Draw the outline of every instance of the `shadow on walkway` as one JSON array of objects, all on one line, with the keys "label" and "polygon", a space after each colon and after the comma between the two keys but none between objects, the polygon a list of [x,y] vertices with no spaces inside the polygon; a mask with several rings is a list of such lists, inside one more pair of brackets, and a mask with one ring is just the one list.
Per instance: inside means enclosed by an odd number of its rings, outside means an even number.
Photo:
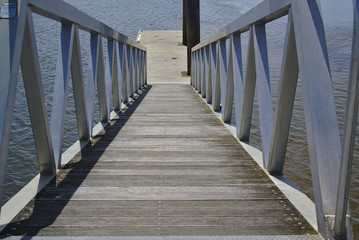
[{"label": "shadow on walkway", "polygon": [[15,218],[0,234],[0,240],[12,236],[22,236],[22,238],[27,240],[38,234],[42,229],[52,225],[67,205],[76,191],[82,184],[99,159],[135,111],[152,87],[148,86],[141,94],[135,97],[135,100],[127,105],[127,109],[118,113],[119,117],[111,121],[100,134],[95,137],[92,142],[85,146],[54,178],[44,189],[40,191],[37,195]]}]

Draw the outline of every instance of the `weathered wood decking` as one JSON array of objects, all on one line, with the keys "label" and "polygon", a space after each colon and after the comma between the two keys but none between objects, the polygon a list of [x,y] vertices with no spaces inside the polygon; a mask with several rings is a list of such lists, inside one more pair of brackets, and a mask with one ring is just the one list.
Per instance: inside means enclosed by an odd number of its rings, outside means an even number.
[{"label": "weathered wood decking", "polygon": [[88,146],[69,163],[57,176],[12,222],[0,235],[43,236],[219,236],[254,235],[253,240],[270,234],[273,239],[279,239],[278,235],[289,235],[297,239],[298,235],[315,234],[313,229],[247,153],[189,85],[179,84],[156,84],[146,88],[120,117],[111,123],[102,134],[94,139],[93,145]]},{"label": "weathered wood decking", "polygon": [[31,202],[3,233],[15,235],[68,235],[72,236],[159,235],[283,235],[313,233],[311,228],[302,217],[262,171],[206,105],[188,85],[154,85],[146,90],[147,96],[137,101],[111,125],[93,147],[88,147],[72,161],[57,177],[54,181],[41,192],[35,200]]}]

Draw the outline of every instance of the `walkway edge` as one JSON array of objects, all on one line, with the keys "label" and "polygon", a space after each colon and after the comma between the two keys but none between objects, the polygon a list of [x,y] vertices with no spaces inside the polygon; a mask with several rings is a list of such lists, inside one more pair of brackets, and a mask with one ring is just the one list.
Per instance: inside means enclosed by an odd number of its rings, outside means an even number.
[{"label": "walkway edge", "polygon": [[318,236],[314,235],[274,235],[264,236],[260,235],[256,236],[248,236],[244,235],[242,236],[99,236],[97,237],[79,236],[51,237],[47,236],[43,237],[42,236],[30,237],[16,236],[7,238],[5,239],[12,240],[65,240],[63,239],[70,240],[100,240],[98,239],[105,240],[288,240],[292,239],[298,240],[302,239],[309,240],[317,240],[322,239]]},{"label": "walkway edge", "polygon": [[[61,162],[61,168],[57,169],[56,174],[51,176],[41,176],[41,174],[38,174],[7,202],[1,207],[0,224],[0,232],[11,222],[30,201],[51,181],[61,169],[79,153],[90,142],[81,142],[78,140],[71,146],[67,150],[62,153]],[[102,123],[100,122],[93,127],[93,137],[95,137],[113,120],[118,117],[117,113],[113,111],[110,116],[110,119],[108,123]],[[123,109],[125,106],[123,103]],[[130,101],[134,100],[134,98]]]},{"label": "walkway edge", "polygon": [[216,116],[224,125],[227,129],[262,169],[266,174],[280,190],[288,199],[298,210],[313,228],[318,232],[318,227],[315,206],[314,202],[301,191],[286,175],[278,176],[274,176],[270,175],[263,165],[263,155],[261,151],[249,143],[246,143],[239,140],[236,135],[236,131],[235,127],[222,121],[222,114],[218,112],[213,111],[213,105],[206,102],[196,90],[192,87],[193,90],[211,110]]}]

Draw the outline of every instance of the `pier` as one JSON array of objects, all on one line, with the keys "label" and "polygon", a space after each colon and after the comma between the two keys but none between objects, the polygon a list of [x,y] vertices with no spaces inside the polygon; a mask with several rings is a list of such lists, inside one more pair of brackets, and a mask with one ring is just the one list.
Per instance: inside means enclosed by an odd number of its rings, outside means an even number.
[{"label": "pier", "polygon": [[148,87],[123,114],[111,122],[111,126],[105,128],[105,133],[99,135],[94,145],[87,147],[58,173],[56,178],[38,194],[36,198],[21,212],[3,232],[3,234],[33,236],[207,236],[258,235],[276,237],[283,235],[310,237],[315,231],[230,133],[189,85],[165,84],[156,84]]},{"label": "pier", "polygon": [[[0,209],[0,238],[11,239],[199,239],[340,239],[352,239],[352,229],[347,211],[347,188],[350,181],[350,160],[344,161],[331,89],[330,73],[321,18],[315,15],[319,9],[316,1],[288,0],[267,0],[191,49],[191,72],[187,74],[187,47],[182,45],[182,31],[140,31],[136,40],[132,40],[62,1],[52,2],[44,0],[14,0],[16,14],[0,20],[0,29],[8,35],[2,39],[9,45],[0,46],[0,51],[8,53],[12,60],[0,65],[9,75],[2,74],[2,99],[0,110],[10,114],[1,118],[1,133],[0,175],[4,176],[7,154],[9,124],[13,103],[18,69],[21,65],[26,90],[40,169],[38,175],[6,204]],[[283,173],[284,158],[298,74],[303,77],[308,141],[310,145],[315,202],[310,201]],[[62,22],[61,38],[54,91],[53,114],[49,122],[45,106],[31,12]],[[266,41],[265,24],[288,14],[288,24],[282,64],[278,104],[273,112]],[[70,73],[72,77],[79,133],[79,140],[65,152],[62,148],[68,83]],[[249,139],[255,85],[258,85],[262,147],[262,152],[251,145]],[[85,88],[82,71],[79,30],[90,33],[89,79]],[[246,75],[243,74],[240,35],[249,31],[248,53]],[[98,123],[94,123],[94,99],[98,90],[100,114]],[[233,113],[236,117],[236,126],[230,124]],[[107,40],[105,53],[102,41]],[[357,116],[355,108],[350,114]],[[17,29],[17,34],[13,34],[12,29]],[[3,178],[0,183],[2,193]]]}]

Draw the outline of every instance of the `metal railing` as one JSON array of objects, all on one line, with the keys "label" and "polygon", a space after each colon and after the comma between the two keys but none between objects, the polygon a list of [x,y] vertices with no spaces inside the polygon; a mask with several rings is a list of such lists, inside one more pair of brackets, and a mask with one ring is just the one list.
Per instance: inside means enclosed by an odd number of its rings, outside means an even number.
[{"label": "metal railing", "polygon": [[[359,57],[358,38],[358,1],[354,0],[355,17],[352,61],[346,122],[343,147],[341,143],[333,95],[331,77],[323,23],[319,3],[315,0],[264,0],[262,3],[192,48],[192,63],[191,84],[207,102],[213,104],[213,111],[220,111],[224,122],[231,122],[233,102],[235,102],[236,134],[240,141],[248,141],[254,100],[256,82],[258,82],[258,97],[263,165],[271,175],[282,175],[298,76],[302,79],[302,87],[306,127],[309,149],[316,215],[319,233],[325,238],[347,239],[352,237],[351,225],[347,214],[348,196],[358,101],[358,61]],[[284,49],[280,73],[278,97],[274,112],[273,110],[266,37],[266,24],[288,14],[288,19]],[[242,59],[241,34],[249,31],[249,37],[246,76],[243,75]],[[229,38],[229,50],[225,49]]]},{"label": "metal railing", "polygon": [[[4,183],[5,168],[8,155],[9,137],[12,119],[19,66],[21,65],[22,72],[39,165],[40,176],[42,180],[46,176],[53,176],[63,163],[62,159],[65,116],[69,79],[71,71],[75,103],[79,138],[77,152],[89,142],[94,133],[93,126],[95,97],[97,88],[98,93],[100,112],[100,128],[107,124],[111,119],[111,115],[121,110],[123,103],[127,103],[147,82],[147,71],[146,48],[113,29],[60,0],[53,1],[43,0],[8,0],[1,2],[0,37],[0,51],[1,55],[0,68],[0,195],[2,195]],[[59,47],[54,90],[51,119],[49,123],[44,97],[41,74],[32,16],[33,12],[61,23],[61,38]],[[86,90],[82,73],[82,62],[80,44],[79,29],[86,31],[90,34],[90,54]],[[35,189],[33,195],[21,200],[23,205],[33,197],[39,190],[41,179],[32,187]],[[102,38],[107,38],[107,56],[104,57]],[[8,208],[16,214],[15,208],[21,209],[21,206],[12,206]],[[3,210],[1,223],[5,223]],[[10,220],[11,214],[5,213]]]}]

